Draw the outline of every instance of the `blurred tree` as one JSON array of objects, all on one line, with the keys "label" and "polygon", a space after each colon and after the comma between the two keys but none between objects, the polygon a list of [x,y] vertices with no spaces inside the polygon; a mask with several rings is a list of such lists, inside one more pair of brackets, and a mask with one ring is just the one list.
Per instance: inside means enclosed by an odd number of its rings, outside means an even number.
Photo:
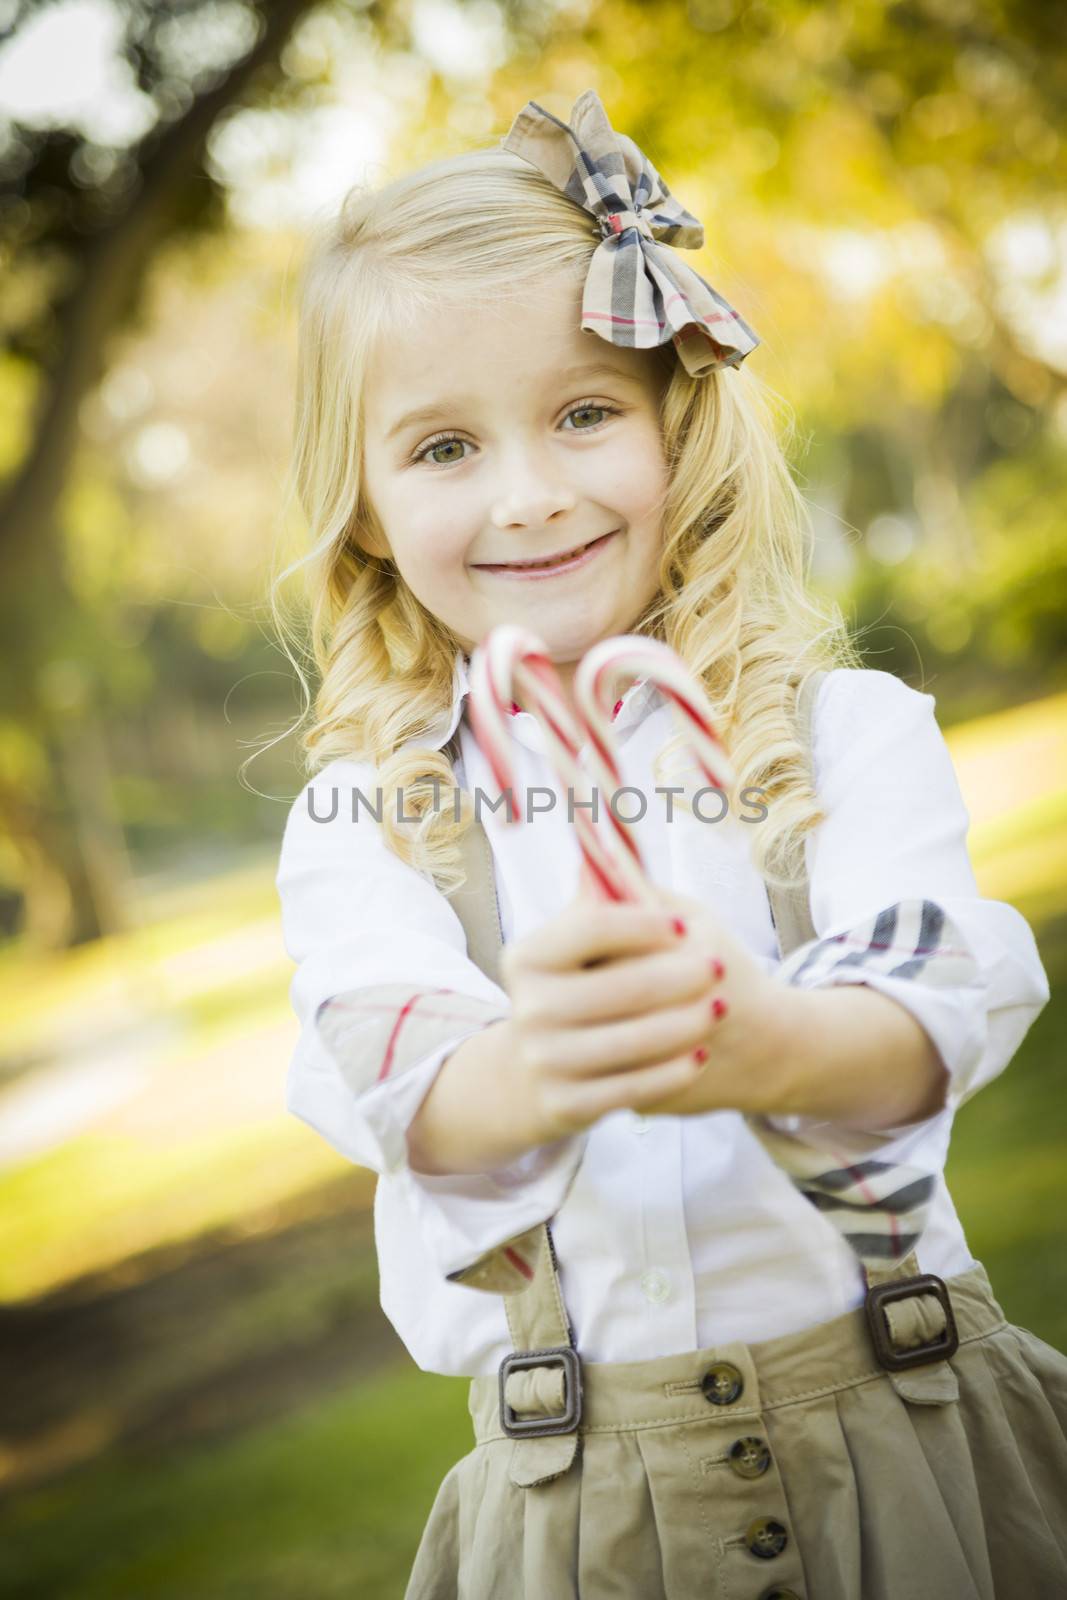
[{"label": "blurred tree", "polygon": [[[140,0],[114,6],[121,23],[120,51],[133,69],[150,127],[127,147],[102,145],[75,126],[45,128],[8,124],[0,149],[5,188],[0,205],[0,256],[9,286],[5,329],[8,357],[26,371],[36,396],[26,447],[0,492],[0,587],[16,673],[7,674],[4,712],[34,739],[17,747],[23,759],[0,762],[0,821],[20,852],[25,874],[28,933],[43,943],[89,939],[121,921],[120,888],[126,869],[111,812],[102,742],[87,708],[94,698],[86,677],[85,622],[69,589],[60,540],[60,510],[78,437],[80,407],[103,373],[113,332],[136,311],[150,262],[165,237],[215,226],[222,216],[219,188],[204,165],[208,138],[221,115],[251,93],[267,93],[278,77],[280,54],[308,0],[273,0],[221,6],[214,0]],[[8,27],[9,38],[47,9],[47,0],[21,0]]]},{"label": "blurred tree", "polygon": [[[135,309],[149,262],[161,241],[175,232],[215,225],[221,216],[218,186],[203,169],[207,139],[215,122],[259,79],[260,92],[307,0],[270,0],[234,7],[227,38],[212,37],[203,26],[219,9],[214,0],[142,0],[123,8],[125,54],[136,71],[137,85],[157,109],[155,125],[136,145],[121,151],[103,149],[72,129],[9,128],[2,157],[11,185],[2,214],[5,247],[19,243],[18,274],[53,284],[52,293],[16,297],[16,316],[6,330],[11,352],[36,366],[40,393],[30,446],[0,498],[0,552],[30,543],[29,532],[53,523],[75,437],[81,402],[104,370],[110,334]],[[14,27],[39,10],[47,0],[22,0]],[[206,59],[196,49],[200,42],[222,52]],[[225,59],[234,44],[238,59]]]}]

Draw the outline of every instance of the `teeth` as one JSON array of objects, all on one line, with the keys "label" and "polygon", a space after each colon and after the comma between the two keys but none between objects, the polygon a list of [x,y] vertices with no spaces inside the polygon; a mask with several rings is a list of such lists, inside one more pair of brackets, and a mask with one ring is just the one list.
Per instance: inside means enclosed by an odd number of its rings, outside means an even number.
[{"label": "teeth", "polygon": [[573,560],[590,547],[586,545],[574,551],[553,560],[544,562],[517,564],[514,570],[538,570],[561,565],[566,561]]}]

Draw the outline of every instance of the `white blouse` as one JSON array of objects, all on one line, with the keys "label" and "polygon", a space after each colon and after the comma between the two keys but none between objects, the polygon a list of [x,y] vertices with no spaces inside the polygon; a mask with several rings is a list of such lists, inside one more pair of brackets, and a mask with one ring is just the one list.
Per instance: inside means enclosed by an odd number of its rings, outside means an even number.
[{"label": "white blouse", "polygon": [[[434,1372],[474,1375],[493,1372],[510,1347],[502,1297],[448,1279],[497,1246],[549,1217],[577,1349],[590,1362],[633,1362],[734,1340],[755,1342],[823,1322],[857,1307],[866,1292],[856,1258],[841,1236],[776,1165],[738,1112],[680,1117],[611,1113],[585,1133],[538,1148],[491,1175],[418,1175],[407,1166],[405,1133],[443,1060],[486,1021],[468,1019],[450,1040],[401,1073],[354,1092],[319,1024],[325,1001],[364,986],[403,985],[449,990],[507,1013],[509,997],[469,959],[460,918],[432,881],[390,852],[372,813],[377,779],[371,764],[338,759],[312,778],[290,808],[277,875],[286,948],[297,967],[290,992],[302,1029],[287,1081],[287,1107],[347,1158],[379,1173],[374,1211],[383,1308],[418,1365]],[[813,713],[814,776],[826,820],[806,839],[812,915],[819,942],[846,932],[907,897],[922,897],[944,911],[972,958],[970,981],[929,987],[868,965],[828,960],[815,942],[780,962],[765,886],[748,859],[748,827],[733,816],[703,823],[676,805],[669,825],[652,762],[674,730],[670,707],[654,685],[638,681],[625,694],[614,721],[624,779],[648,798],[644,819],[635,824],[642,855],[655,882],[707,903],[769,972],[806,987],[844,982],[866,983],[905,1005],[931,1036],[951,1077],[948,1105],[932,1119],[890,1131],[879,1158],[936,1173],[936,1188],[917,1251],[921,1270],[951,1277],[974,1264],[942,1175],[955,1109],[1005,1068],[1050,994],[1031,928],[1014,906],[980,896],[966,848],[969,819],[930,696],[880,670],[835,669],[820,684]],[[581,854],[534,716],[513,717],[519,785],[550,791],[558,803],[515,825],[485,806],[480,813],[493,850],[504,942],[524,937],[575,895]],[[418,747],[441,748],[460,725],[463,785],[495,798],[499,791],[464,716],[468,662],[457,652],[451,711]],[[794,1117],[779,1126],[818,1145],[821,1124]],[[618,804],[628,816],[638,803],[627,795]]]}]

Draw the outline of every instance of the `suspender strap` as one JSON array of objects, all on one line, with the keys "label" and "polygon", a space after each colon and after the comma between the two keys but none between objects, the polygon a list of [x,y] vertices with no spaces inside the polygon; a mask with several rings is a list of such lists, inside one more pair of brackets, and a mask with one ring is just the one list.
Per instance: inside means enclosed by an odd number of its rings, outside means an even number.
[{"label": "suspender strap", "polygon": [[[816,934],[811,914],[806,861],[802,861],[802,882],[790,890],[767,884],[766,889],[772,918],[782,956],[815,938]],[[814,706],[819,687],[827,672],[820,668],[803,681],[797,700],[796,724],[798,737],[804,748],[810,751],[812,747],[812,725]]]},{"label": "suspender strap", "polygon": [[500,986],[500,957],[503,941],[493,864],[492,849],[483,826],[476,819],[460,840],[461,856],[466,875],[465,883],[450,896],[451,903],[464,927],[470,959],[491,979]]},{"label": "suspender strap", "polygon": [[[510,1465],[511,1480],[524,1488],[547,1482],[568,1470],[576,1456],[581,1405],[581,1371],[561,1291],[553,1243],[547,1223],[543,1223],[501,1246],[457,1279],[471,1286],[502,1292],[513,1351],[502,1363],[499,1371],[501,1424],[516,1441]],[[470,957],[497,983],[503,942],[490,844],[482,826],[475,821],[459,841],[467,880],[451,899],[466,932]]]},{"label": "suspender strap", "polygon": [[570,1467],[577,1453],[582,1404],[581,1370],[562,1296],[554,1248],[547,1223],[538,1227],[538,1244],[531,1281],[523,1291],[505,1294],[504,1303],[514,1350],[502,1362],[499,1371],[501,1427],[516,1440],[509,1469],[512,1482],[527,1488],[558,1476]]}]

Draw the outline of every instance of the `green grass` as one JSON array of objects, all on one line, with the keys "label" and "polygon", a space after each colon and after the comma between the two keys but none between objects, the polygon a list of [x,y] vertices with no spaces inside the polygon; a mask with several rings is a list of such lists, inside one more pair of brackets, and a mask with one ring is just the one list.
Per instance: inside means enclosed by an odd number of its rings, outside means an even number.
[{"label": "green grass", "polygon": [[[985,1263],[997,1295],[1010,1319],[1031,1329],[1052,1344],[1067,1352],[1067,1291],[1063,1275],[1064,1218],[1067,1207],[1067,1099],[1063,1079],[1063,1063],[1067,1055],[1067,1013],[1055,997],[1067,990],[1067,913],[1046,924],[1032,921],[1053,995],[1004,1072],[959,1110],[945,1175],[972,1250]],[[1032,907],[1021,901],[1022,908],[1032,916]]]},{"label": "green grass", "polygon": [[[53,1487],[25,1492],[0,1513],[0,1591],[37,1600],[188,1600],[353,1600],[399,1600],[438,1482],[470,1445],[465,1382],[434,1377],[407,1366],[366,1380],[284,1419],[223,1443],[152,1456],[105,1457]],[[1061,1085],[1067,1018],[1049,1005],[1035,1024],[1007,1071],[960,1110],[949,1163],[949,1184],[972,1249],[989,1271],[996,1294],[1011,1320],[1067,1350],[1067,1305],[1062,1276],[1067,1106]],[[305,1284],[279,1284],[274,1309],[261,1293],[252,1309],[263,1324],[299,1331],[288,1295],[312,1293]],[[1053,985],[1067,981],[1067,920],[1039,929],[1039,943]],[[346,1270],[373,1297],[371,1257],[360,1257]],[[246,1340],[250,1329],[237,1327],[229,1336]]]},{"label": "green grass", "polygon": [[21,1496],[0,1513],[0,1590],[11,1600],[144,1600],[356,1600],[399,1600],[417,1542],[441,1477],[471,1445],[465,1381],[435,1377],[409,1367],[360,1384],[309,1407],[298,1416],[223,1443],[159,1461],[147,1457],[108,1461],[55,1487]]}]

